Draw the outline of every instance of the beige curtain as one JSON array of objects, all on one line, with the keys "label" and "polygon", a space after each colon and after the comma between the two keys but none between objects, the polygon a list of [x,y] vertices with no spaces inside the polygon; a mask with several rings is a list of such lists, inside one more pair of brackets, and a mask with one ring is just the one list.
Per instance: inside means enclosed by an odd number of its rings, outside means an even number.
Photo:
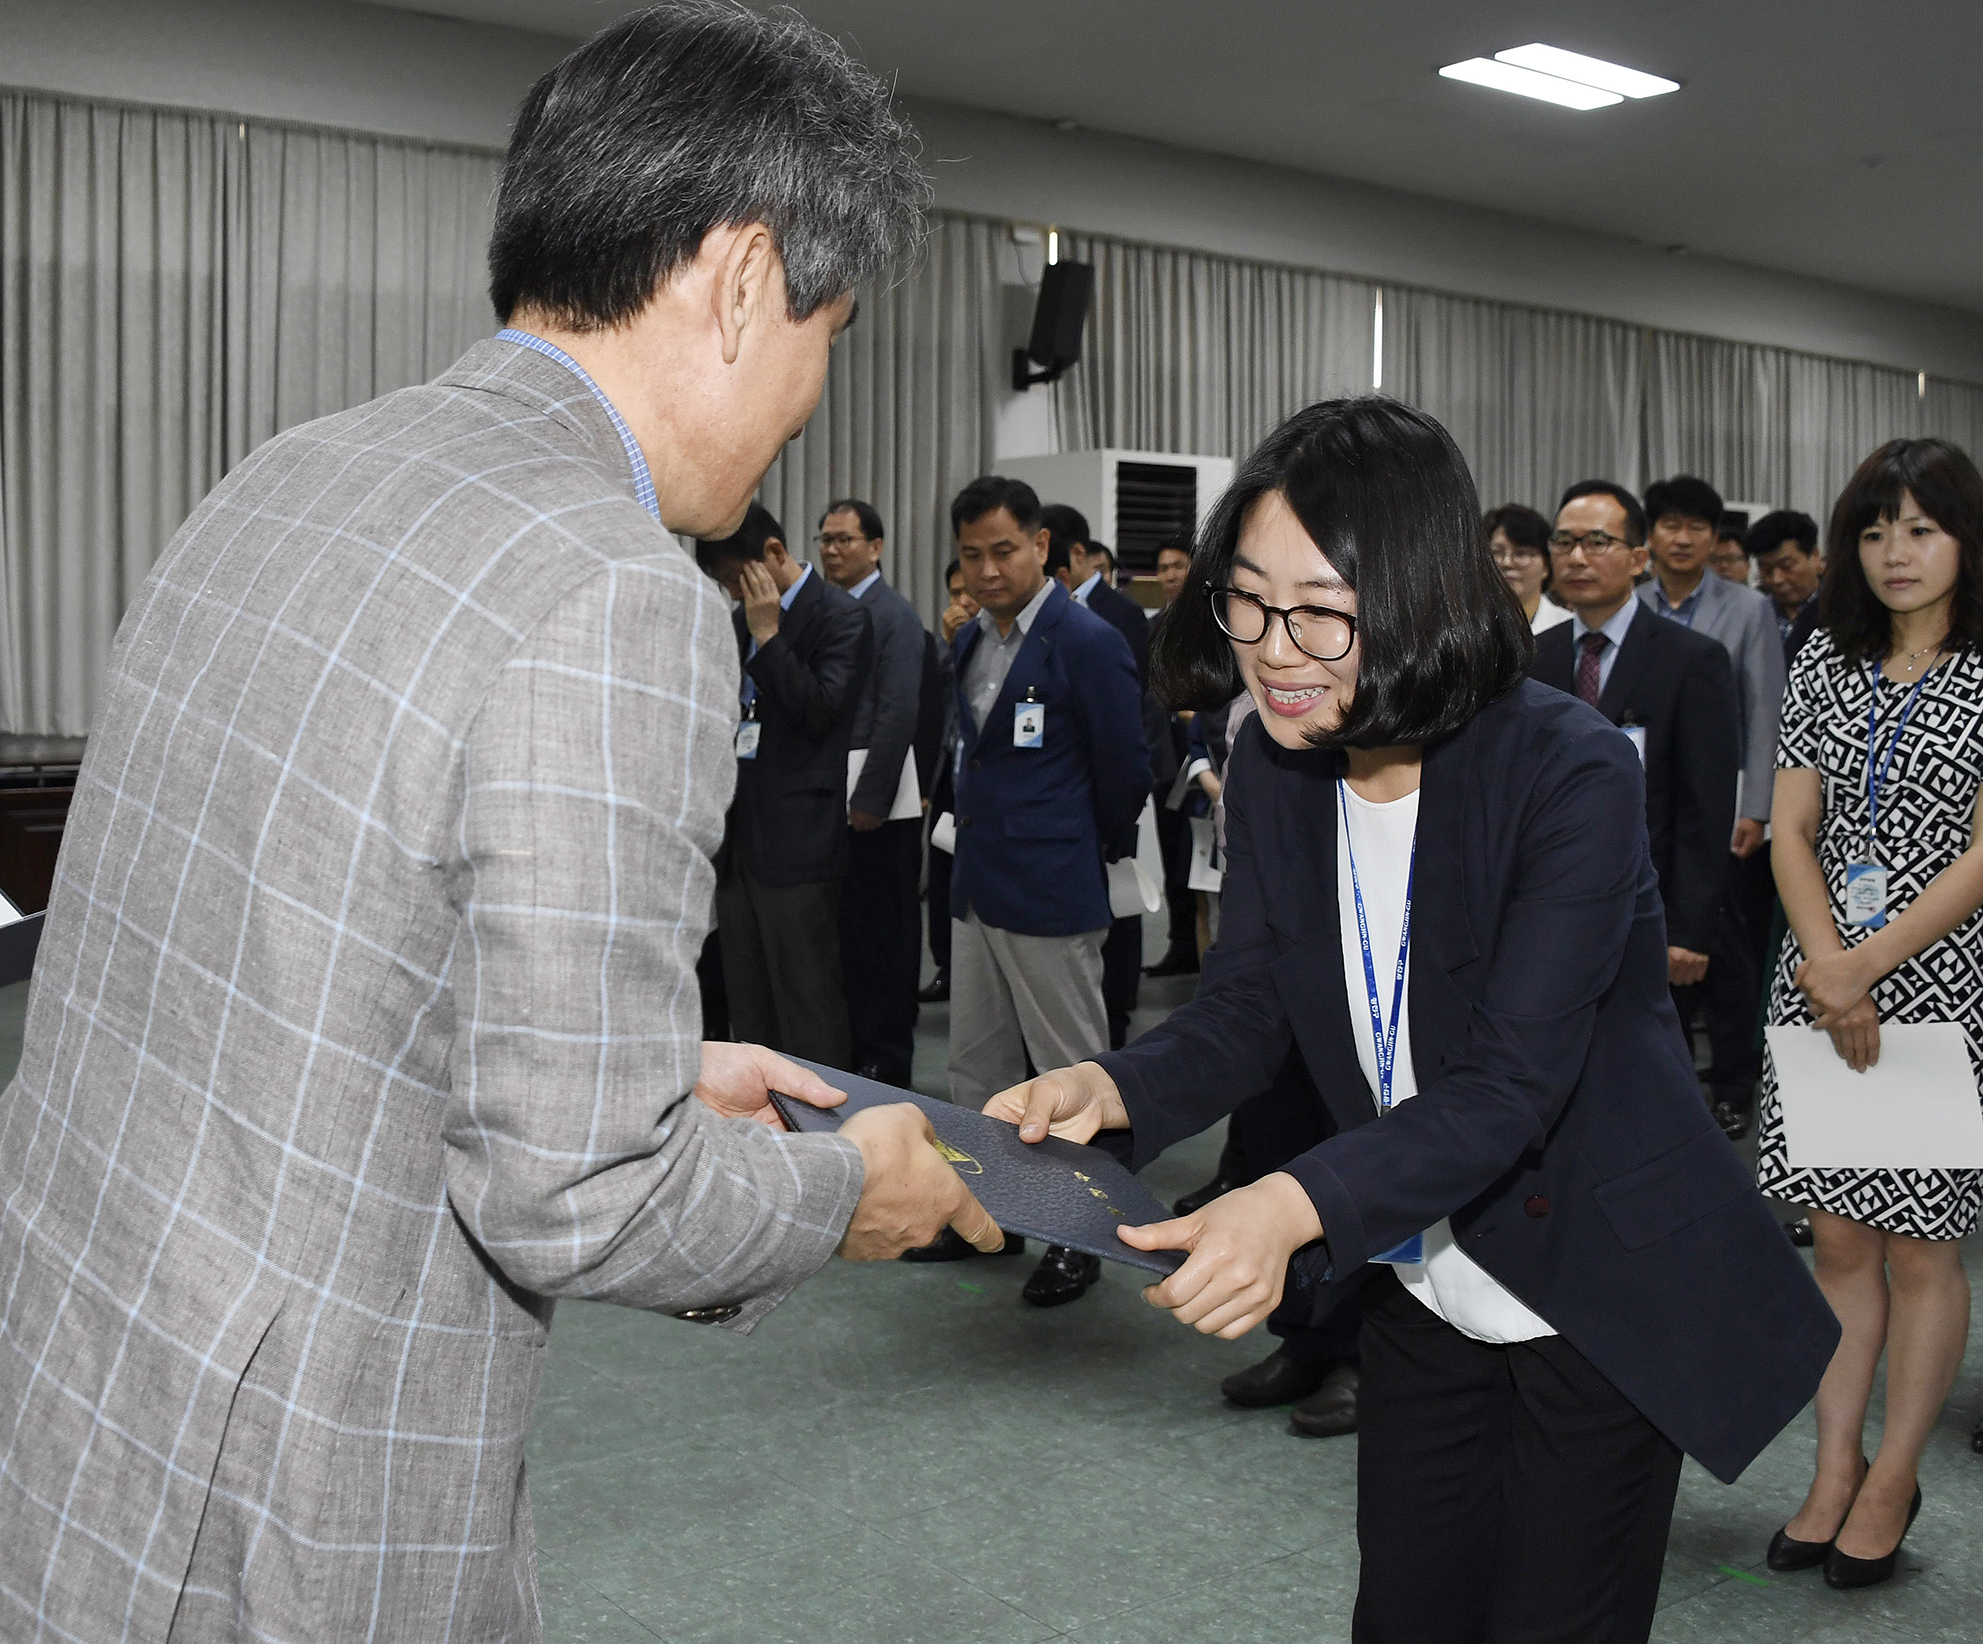
[{"label": "beige curtain", "polygon": [[935,217],[927,251],[916,267],[894,285],[861,293],[859,315],[835,346],[821,403],[804,431],[768,471],[759,496],[798,545],[807,544],[825,503],[849,495],[869,501],[881,512],[888,537],[887,576],[931,622],[943,605],[942,574],[951,552],[947,502],[967,481],[991,468],[996,408],[1003,378],[999,257],[1006,225],[961,217]]},{"label": "beige curtain", "polygon": [[1370,391],[1375,287],[1364,280],[1069,232],[1061,239],[1066,257],[1095,264],[1095,291],[1082,360],[1055,385],[1056,407],[1064,449],[1105,447],[1241,457],[1289,413],[1318,400]]},{"label": "beige curtain", "polygon": [[1643,404],[1639,329],[1608,320],[1387,286],[1384,295],[1385,342],[1384,391],[1435,416],[1446,426],[1470,464],[1483,508],[1518,501],[1549,512],[1562,489],[1582,478],[1604,477],[1631,484],[1636,474]]},{"label": "beige curtain", "polygon": [[433,376],[494,325],[482,290],[495,156],[351,134],[301,130],[207,115],[0,93],[0,733],[72,737],[86,733],[117,621],[151,565],[189,511],[240,457],[280,429]]}]

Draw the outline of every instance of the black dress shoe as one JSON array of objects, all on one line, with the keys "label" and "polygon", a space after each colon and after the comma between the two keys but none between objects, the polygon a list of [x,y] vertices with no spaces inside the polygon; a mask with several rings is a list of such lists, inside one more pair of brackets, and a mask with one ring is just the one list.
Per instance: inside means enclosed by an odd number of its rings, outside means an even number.
[{"label": "black dress shoe", "polygon": [[1330,1369],[1329,1362],[1302,1362],[1289,1357],[1285,1351],[1278,1350],[1256,1365],[1228,1376],[1221,1383],[1221,1393],[1230,1403],[1247,1408],[1264,1408],[1295,1402],[1313,1392],[1322,1384]]},{"label": "black dress shoe", "polygon": [[950,995],[950,978],[947,970],[938,970],[930,983],[920,988],[916,996],[921,1003],[936,1003],[949,1001]]},{"label": "black dress shoe", "polygon": [[1718,1101],[1713,1105],[1712,1113],[1716,1122],[1731,1142],[1743,1139],[1748,1132],[1751,1117],[1746,1110],[1728,1101]]},{"label": "black dress shoe", "polygon": [[1156,964],[1144,968],[1144,974],[1154,977],[1162,977],[1199,973],[1201,968],[1199,957],[1194,946],[1173,944]]},{"label": "black dress shoe", "polygon": [[1814,1236],[1809,1219],[1805,1217],[1791,1223],[1783,1224],[1786,1235],[1793,1246],[1799,1248],[1811,1248],[1814,1242]]},{"label": "black dress shoe", "polygon": [[896,1259],[909,1262],[930,1263],[957,1261],[981,1255],[1004,1256],[1023,1253],[1025,1247],[1024,1238],[1007,1233],[1003,1248],[993,1252],[981,1252],[953,1228],[947,1227],[930,1244],[905,1251]]},{"label": "black dress shoe", "polygon": [[1241,1180],[1221,1173],[1202,1186],[1180,1197],[1174,1204],[1175,1214],[1180,1217],[1191,1215],[1217,1198],[1247,1184]]},{"label": "black dress shoe", "polygon": [[1841,1553],[1834,1543],[1825,1555],[1824,1575],[1827,1586],[1837,1590],[1849,1590],[1877,1585],[1890,1580],[1896,1570],[1899,1548],[1922,1507],[1922,1493],[1917,1484],[1900,1540],[1888,1554],[1874,1559],[1862,1559]]},{"label": "black dress shoe", "polygon": [[1971,1433],[1970,1446],[1973,1452],[1983,1454],[1983,1418],[1979,1418]]},{"label": "black dress shoe", "polygon": [[1326,1437],[1347,1435],[1357,1431],[1360,1372],[1356,1365],[1340,1364],[1330,1370],[1317,1390],[1297,1404],[1290,1413],[1290,1429],[1303,1436]]},{"label": "black dress shoe", "polygon": [[1101,1266],[1100,1258],[1059,1246],[1048,1246],[1045,1255],[1022,1289],[1023,1300],[1035,1306],[1046,1307],[1062,1305],[1076,1300],[1099,1279]]}]

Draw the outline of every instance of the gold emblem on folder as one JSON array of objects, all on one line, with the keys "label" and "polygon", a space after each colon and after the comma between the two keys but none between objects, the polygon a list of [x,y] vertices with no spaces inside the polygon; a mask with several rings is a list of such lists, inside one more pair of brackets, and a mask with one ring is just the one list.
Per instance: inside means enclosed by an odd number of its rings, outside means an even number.
[{"label": "gold emblem on folder", "polygon": [[962,1174],[969,1175],[983,1175],[983,1166],[979,1161],[938,1138],[935,1145],[941,1156]]}]

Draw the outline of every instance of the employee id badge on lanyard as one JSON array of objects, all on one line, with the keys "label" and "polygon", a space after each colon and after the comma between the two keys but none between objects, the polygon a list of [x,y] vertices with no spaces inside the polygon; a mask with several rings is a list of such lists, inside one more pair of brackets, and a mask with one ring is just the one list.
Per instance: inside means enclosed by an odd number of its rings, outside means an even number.
[{"label": "employee id badge on lanyard", "polygon": [[1014,748],[1035,749],[1044,746],[1045,704],[1038,700],[1033,689],[1029,688],[1027,699],[1015,704],[1013,739]]},{"label": "employee id badge on lanyard", "polygon": [[[1405,995],[1415,869],[1416,844],[1414,840],[1406,890],[1390,1022],[1385,1024],[1374,962],[1368,920],[1356,868],[1353,843],[1350,838],[1347,797],[1339,777],[1341,820],[1349,860],[1378,1074],[1380,1117],[1388,1117],[1392,1107],[1392,1090],[1398,1029]],[[1419,1265],[1425,1261],[1423,1233],[1417,1233],[1388,1250],[1370,1257],[1373,1263],[1393,1265]]]},{"label": "employee id badge on lanyard", "polygon": [[1886,925],[1889,902],[1888,869],[1873,859],[1878,855],[1879,794],[1888,777],[1897,747],[1929,675],[1926,670],[1907,698],[1883,758],[1878,752],[1876,724],[1881,665],[1876,659],[1872,667],[1872,698],[1868,710],[1867,767],[1867,790],[1869,806],[1869,850],[1866,859],[1847,865],[1844,904],[1846,922],[1863,928],[1878,929]]},{"label": "employee id badge on lanyard", "polygon": [[753,717],[748,717],[739,722],[735,735],[735,753],[738,760],[754,760],[757,756],[763,725]]}]

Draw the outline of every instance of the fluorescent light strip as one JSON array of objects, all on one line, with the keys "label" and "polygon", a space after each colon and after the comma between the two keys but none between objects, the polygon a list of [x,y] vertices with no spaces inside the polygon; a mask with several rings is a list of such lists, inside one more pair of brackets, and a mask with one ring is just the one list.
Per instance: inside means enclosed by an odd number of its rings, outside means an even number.
[{"label": "fluorescent light strip", "polygon": [[1574,109],[1587,111],[1624,102],[1622,94],[1572,82],[1552,75],[1489,59],[1476,58],[1439,68],[1440,76],[1537,99]]},{"label": "fluorescent light strip", "polygon": [[1667,94],[1680,89],[1678,82],[1549,45],[1534,43],[1495,53],[1495,61],[1637,99]]}]

